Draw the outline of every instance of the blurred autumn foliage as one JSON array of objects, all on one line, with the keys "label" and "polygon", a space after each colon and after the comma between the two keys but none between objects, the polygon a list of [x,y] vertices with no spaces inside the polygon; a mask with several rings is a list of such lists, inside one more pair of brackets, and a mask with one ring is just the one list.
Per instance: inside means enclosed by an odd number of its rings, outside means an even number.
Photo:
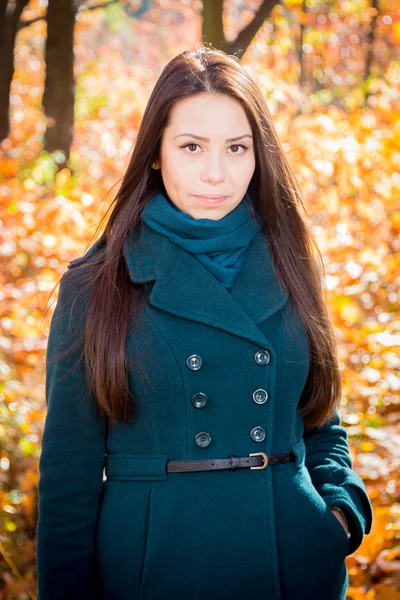
[{"label": "blurred autumn foliage", "polygon": [[[242,60],[264,93],[284,148],[296,174],[304,196],[308,222],[324,258],[328,305],[337,335],[343,384],[342,423],[347,427],[354,468],[363,477],[374,508],[374,527],[357,552],[346,558],[349,574],[348,600],[400,599],[400,313],[400,1],[381,3],[379,11],[367,2],[315,2],[291,2],[276,6],[255,35]],[[97,236],[96,225],[112,201],[108,195],[124,174],[150,91],[164,64],[176,53],[197,43],[201,28],[198,2],[156,2],[152,18],[128,21],[117,1],[105,9],[78,14],[75,27],[74,70],[76,81],[74,135],[68,167],[60,169],[61,155],[42,151],[43,133],[48,124],[41,105],[45,74],[42,54],[47,25],[42,19],[19,31],[16,41],[10,101],[11,132],[0,147],[0,278],[1,284],[0,387],[0,600],[36,598],[35,543],[38,461],[45,413],[45,354],[49,324],[56,297],[52,296],[49,310],[45,310],[50,295],[69,261],[84,252]],[[261,2],[228,2],[224,3],[224,26],[227,39],[237,36]],[[361,41],[360,33],[374,16],[376,20],[374,60],[365,79],[364,60],[369,50]],[[34,19],[43,15],[44,4],[37,0],[28,4],[23,18]],[[302,64],[299,68],[298,39],[301,34]]]}]

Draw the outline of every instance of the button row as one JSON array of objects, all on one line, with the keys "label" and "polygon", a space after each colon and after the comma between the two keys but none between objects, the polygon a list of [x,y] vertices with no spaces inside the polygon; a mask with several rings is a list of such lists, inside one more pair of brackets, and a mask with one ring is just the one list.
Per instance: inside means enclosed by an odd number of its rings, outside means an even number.
[{"label": "button row", "polygon": [[[186,363],[187,367],[191,370],[196,371],[200,369],[202,365],[202,359],[198,354],[193,354],[187,358]],[[257,364],[262,365],[267,365],[270,361],[270,353],[266,350],[258,350],[254,355],[254,360]]]},{"label": "button row", "polygon": [[[203,448],[207,447],[211,442],[211,435],[207,432],[199,432],[195,437],[195,442],[198,447]],[[264,428],[260,426],[255,426],[250,432],[250,436],[252,440],[256,442],[263,442],[266,436],[266,433]]]},{"label": "button row", "polygon": [[[207,405],[208,398],[206,394],[201,392],[198,392],[193,395],[191,400],[192,404],[195,408],[203,408]],[[267,401],[268,397],[268,392],[260,387],[252,393],[252,398],[255,403],[259,405],[263,404]]]}]

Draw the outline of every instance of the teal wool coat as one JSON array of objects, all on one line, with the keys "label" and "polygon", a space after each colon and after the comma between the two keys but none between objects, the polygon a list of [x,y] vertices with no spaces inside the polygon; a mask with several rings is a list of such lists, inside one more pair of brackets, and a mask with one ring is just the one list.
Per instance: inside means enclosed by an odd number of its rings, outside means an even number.
[{"label": "teal wool coat", "polygon": [[[146,226],[127,237],[123,250],[132,281],[147,285],[149,294],[136,335],[129,332],[126,341],[129,386],[139,400],[132,425],[102,423],[87,388],[83,365],[70,369],[81,352],[55,362],[48,360],[71,345],[67,332],[70,304],[75,295],[74,267],[91,257],[102,241],[96,242],[83,257],[73,260],[61,280],[58,302],[51,322],[47,351],[46,386],[47,413],[43,435],[40,467],[37,539],[38,600],[311,600],[344,600],[349,579],[344,558],[355,551],[371,528],[372,508],[361,477],[353,470],[345,428],[341,426],[339,413],[325,426],[306,432],[297,407],[309,370],[309,346],[299,315],[275,274],[265,236],[261,229],[248,247],[245,261],[230,292],[226,290],[196,258]],[[255,469],[166,473],[166,461],[240,457],[262,451],[269,455],[293,451],[296,461]],[[86,304],[76,303],[72,315],[72,331],[80,332]],[[345,511],[351,533],[350,539],[329,506],[337,505]],[[136,377],[129,360],[139,361],[148,377]]]}]

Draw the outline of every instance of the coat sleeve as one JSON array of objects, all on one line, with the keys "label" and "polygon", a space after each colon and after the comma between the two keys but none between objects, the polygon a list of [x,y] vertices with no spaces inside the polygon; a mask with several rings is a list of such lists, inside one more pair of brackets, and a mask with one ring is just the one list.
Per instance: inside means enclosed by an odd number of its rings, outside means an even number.
[{"label": "coat sleeve", "polygon": [[304,432],[304,439],[306,450],[305,464],[310,474],[313,484],[328,506],[339,506],[345,514],[348,524],[350,534],[348,555],[352,553],[361,545],[364,534],[370,533],[373,519],[372,506],[362,479],[353,469],[349,446],[347,441],[348,435],[345,427],[341,425],[340,413],[336,411],[335,417],[321,427],[309,429]]},{"label": "coat sleeve", "polygon": [[53,359],[76,341],[76,336],[82,326],[83,306],[78,300],[71,315],[71,328],[69,332],[68,325],[71,302],[77,291],[65,272],[60,281],[58,301],[51,320],[46,355],[46,399],[47,411],[42,438],[42,447],[39,461],[37,550],[38,600],[94,600],[93,576],[94,568],[94,534],[101,495],[105,457],[105,426],[99,415],[92,396],[89,392],[85,376],[83,359],[73,368],[81,353],[81,345],[65,358]]}]

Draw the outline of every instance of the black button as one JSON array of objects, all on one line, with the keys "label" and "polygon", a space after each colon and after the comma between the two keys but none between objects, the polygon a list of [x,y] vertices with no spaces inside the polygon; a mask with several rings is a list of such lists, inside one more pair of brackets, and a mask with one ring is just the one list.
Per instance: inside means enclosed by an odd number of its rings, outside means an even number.
[{"label": "black button", "polygon": [[199,370],[202,364],[202,360],[201,357],[195,354],[190,356],[189,356],[186,361],[187,367],[191,370]]},{"label": "black button", "polygon": [[266,435],[264,428],[260,426],[257,426],[252,429],[250,433],[250,437],[255,441],[257,442],[261,442],[265,439]]},{"label": "black button", "polygon": [[264,365],[268,364],[270,361],[270,355],[268,351],[266,350],[260,350],[255,353],[254,358],[254,359],[257,364]]},{"label": "black button", "polygon": [[195,408],[202,408],[206,405],[207,401],[207,397],[206,394],[200,392],[195,394],[194,394],[191,400],[192,403]]},{"label": "black button", "polygon": [[201,448],[207,447],[210,443],[211,441],[211,437],[209,433],[205,432],[199,432],[195,437],[195,444]]},{"label": "black button", "polygon": [[252,395],[253,399],[256,404],[264,404],[268,398],[268,394],[265,390],[260,388],[260,389],[255,390]]}]

